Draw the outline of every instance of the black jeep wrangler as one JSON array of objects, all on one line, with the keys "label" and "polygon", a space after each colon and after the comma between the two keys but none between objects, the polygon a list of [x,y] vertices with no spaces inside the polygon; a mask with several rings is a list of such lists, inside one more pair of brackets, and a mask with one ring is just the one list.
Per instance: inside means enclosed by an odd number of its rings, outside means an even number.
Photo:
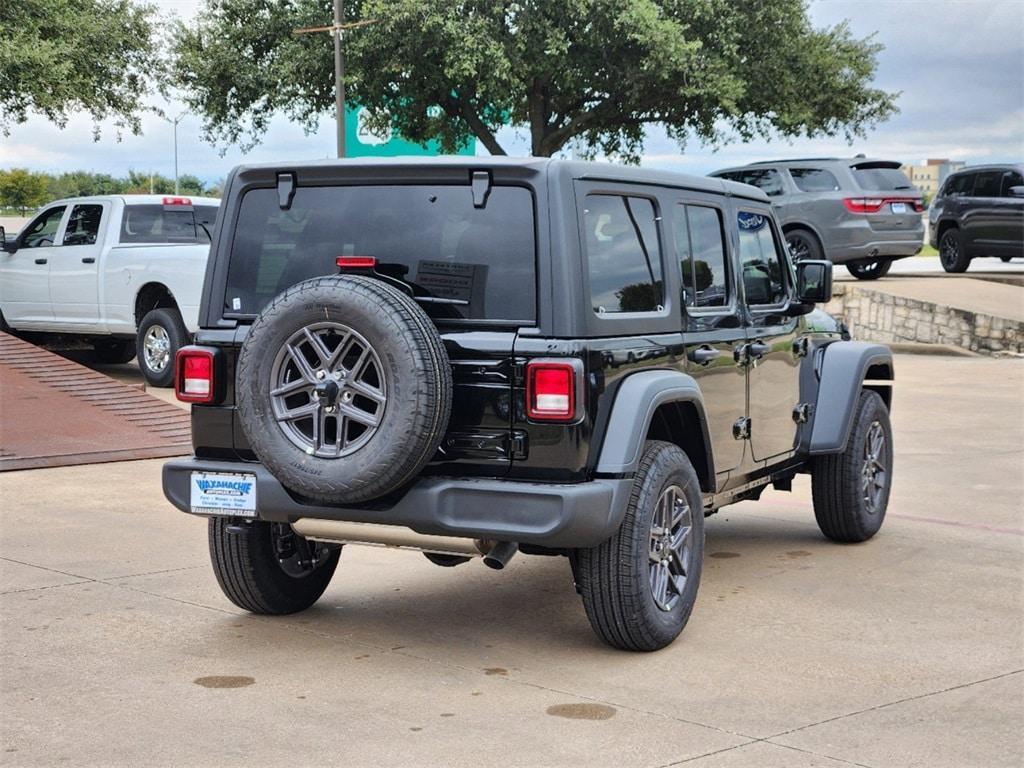
[{"label": "black jeep wrangler", "polygon": [[192,403],[194,458],[168,462],[162,478],[166,497],[183,511],[208,517],[211,559],[223,592],[238,606],[257,613],[284,614],[308,608],[324,593],[346,542],[417,549],[439,566],[456,566],[477,556],[499,569],[516,553],[567,556],[588,617],[600,638],[622,649],[653,650],[669,644],[684,627],[696,599],[704,550],[704,517],[729,503],[757,497],[768,484],[787,490],[797,472],[811,473],[816,518],[825,536],[840,542],[865,541],[879,529],[886,511],[893,459],[889,416],[894,364],[886,347],[844,340],[840,325],[812,306],[831,294],[831,264],[804,260],[794,270],[765,194],[750,185],[641,169],[543,159],[448,158],[239,167],[228,179],[208,266],[196,344],[179,352],[176,369],[177,396]]}]

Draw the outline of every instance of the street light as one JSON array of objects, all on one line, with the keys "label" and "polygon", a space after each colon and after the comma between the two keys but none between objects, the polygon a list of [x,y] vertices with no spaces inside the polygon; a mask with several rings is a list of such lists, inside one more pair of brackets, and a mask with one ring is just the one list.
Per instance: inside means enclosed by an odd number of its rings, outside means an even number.
[{"label": "street light", "polygon": [[167,117],[161,114],[159,117],[173,126],[174,148],[174,193],[176,196],[179,192],[178,152],[177,137],[177,128],[180,121],[191,112],[186,110],[173,119]]}]

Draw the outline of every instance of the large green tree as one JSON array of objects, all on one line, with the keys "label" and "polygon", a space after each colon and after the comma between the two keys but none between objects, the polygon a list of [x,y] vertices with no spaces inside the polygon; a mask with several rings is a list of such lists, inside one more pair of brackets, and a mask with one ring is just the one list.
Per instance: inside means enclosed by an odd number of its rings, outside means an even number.
[{"label": "large green tree", "polygon": [[[550,156],[577,138],[594,151],[636,161],[647,125],[662,124],[682,145],[690,135],[714,144],[734,137],[858,135],[895,112],[894,95],[871,86],[880,44],[852,36],[845,25],[815,30],[801,0],[349,0],[350,19],[374,20],[345,34],[351,98],[382,115],[386,111],[401,134],[420,143],[435,138],[449,151],[475,136],[492,154],[506,153],[496,134],[507,123],[527,128],[533,155]],[[174,34],[177,82],[191,108],[203,116],[206,136],[213,141],[253,143],[264,133],[271,115],[281,111],[310,129],[333,107],[332,50],[329,35],[293,35],[293,29],[324,24],[331,18],[331,0],[208,0],[193,24],[179,26]]]},{"label": "large green tree", "polygon": [[138,132],[145,96],[152,91],[153,75],[157,69],[156,44],[153,37],[154,11],[150,6],[126,0],[1,0],[0,5],[0,129],[5,135],[13,124],[24,122],[30,114],[38,114],[63,127],[71,113],[82,111],[88,113],[96,123],[111,117],[119,127]]},{"label": "large green tree", "polygon": [[0,207],[15,209],[23,215],[29,210],[38,207],[47,201],[47,178],[44,174],[34,173],[20,167],[8,170],[0,170]]}]

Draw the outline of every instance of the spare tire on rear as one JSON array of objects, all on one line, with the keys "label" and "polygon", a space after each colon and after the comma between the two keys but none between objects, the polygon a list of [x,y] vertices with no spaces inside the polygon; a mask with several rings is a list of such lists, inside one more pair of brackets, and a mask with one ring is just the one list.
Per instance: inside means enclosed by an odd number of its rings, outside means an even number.
[{"label": "spare tire on rear", "polygon": [[236,399],[241,426],[256,456],[285,487],[309,499],[331,503],[355,503],[379,497],[404,486],[433,457],[446,430],[451,407],[451,371],[443,343],[432,322],[412,298],[380,280],[364,276],[343,275],[314,278],[291,287],[274,299],[255,320],[242,346],[238,361]]}]

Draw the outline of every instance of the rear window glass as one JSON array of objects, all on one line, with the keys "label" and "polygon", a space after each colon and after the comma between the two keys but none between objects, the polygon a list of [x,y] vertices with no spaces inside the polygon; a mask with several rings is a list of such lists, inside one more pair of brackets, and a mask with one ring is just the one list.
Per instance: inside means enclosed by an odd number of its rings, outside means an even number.
[{"label": "rear window glass", "polygon": [[829,171],[824,169],[804,168],[790,168],[789,172],[797,188],[804,192],[834,191],[839,190],[840,186],[835,176]]},{"label": "rear window glass", "polygon": [[475,208],[469,186],[380,186],[298,187],[288,210],[280,209],[277,189],[254,189],[244,194],[232,243],[225,299],[225,313],[232,315],[255,315],[282,290],[309,278],[337,273],[336,259],[341,256],[376,257],[379,272],[409,283],[427,313],[435,319],[486,319],[533,323],[535,316],[535,231],[532,193],[523,187],[493,186],[484,208]]},{"label": "rear window glass", "polygon": [[660,311],[664,302],[660,249],[654,203],[649,199],[620,195],[594,194],[587,196],[584,221],[593,311],[598,314]]},{"label": "rear window glass", "polygon": [[973,192],[973,196],[982,197],[1000,197],[1000,186],[1002,174],[1000,171],[979,172],[976,178]]},{"label": "rear window glass", "polygon": [[209,243],[215,222],[218,206],[198,205],[191,208],[183,206],[175,207],[155,204],[151,205],[125,205],[121,228],[120,243]]},{"label": "rear window glass", "polygon": [[760,188],[769,196],[778,196],[784,194],[785,190],[779,172],[774,169],[747,169],[739,171],[733,171],[717,174],[720,177],[741,183],[745,183]]},{"label": "rear window glass", "polygon": [[866,164],[853,167],[851,170],[855,180],[860,188],[865,190],[876,191],[907,190],[913,189],[913,185],[907,176],[897,167]]},{"label": "rear window glass", "polygon": [[678,204],[673,212],[676,246],[680,264],[685,304],[689,307],[703,308],[724,306],[728,301],[724,236],[719,210],[704,206]]}]

